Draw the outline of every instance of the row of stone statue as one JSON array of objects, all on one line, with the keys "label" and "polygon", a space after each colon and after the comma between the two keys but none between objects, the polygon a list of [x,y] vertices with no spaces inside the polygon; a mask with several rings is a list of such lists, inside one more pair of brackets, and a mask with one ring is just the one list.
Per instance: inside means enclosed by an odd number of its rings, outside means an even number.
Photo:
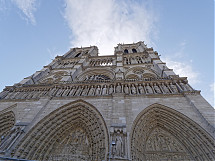
[{"label": "row of stone statue", "polygon": [[124,93],[128,95],[143,94],[169,94],[174,93],[172,94],[178,93],[182,91],[192,91],[193,89],[187,84],[180,82],[178,83],[158,83],[152,83],[130,84],[124,84],[118,83],[115,85],[112,84],[108,85],[79,85],[62,87],[60,86],[56,86],[52,88],[38,88],[31,90],[33,89],[16,89],[13,91],[4,91],[0,94],[0,98],[9,99],[24,99],[39,98],[45,96],[61,97],[68,96],[93,96],[106,95],[110,95],[114,93]]},{"label": "row of stone statue", "polygon": [[133,57],[129,56],[131,57],[124,57],[124,64],[135,64],[150,63],[151,62],[150,58],[145,56],[140,57],[140,56]]}]

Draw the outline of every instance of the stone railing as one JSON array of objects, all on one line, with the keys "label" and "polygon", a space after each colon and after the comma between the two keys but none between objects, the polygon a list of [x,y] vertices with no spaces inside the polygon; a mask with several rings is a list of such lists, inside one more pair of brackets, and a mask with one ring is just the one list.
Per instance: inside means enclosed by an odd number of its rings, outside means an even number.
[{"label": "stone railing", "polygon": [[114,93],[123,93],[126,95],[143,95],[166,94],[178,94],[182,92],[194,92],[190,85],[181,81],[175,82],[171,80],[159,80],[155,81],[121,81],[116,82],[116,81],[84,82],[76,82],[72,84],[58,84],[47,87],[43,86],[27,87],[22,87],[14,89],[10,89],[10,91],[6,89],[0,93],[0,98],[5,100],[10,99],[38,99],[46,96],[53,97],[86,96],[106,96],[111,95]]},{"label": "stone railing", "polygon": [[151,60],[148,56],[144,55],[138,55],[136,56],[124,56],[123,59],[124,59],[123,62],[125,65],[134,64],[140,64],[147,63],[151,63]]},{"label": "stone railing", "polygon": [[89,66],[111,66],[115,64],[114,62],[114,58],[112,57],[102,57],[100,58],[91,58],[89,61]]}]

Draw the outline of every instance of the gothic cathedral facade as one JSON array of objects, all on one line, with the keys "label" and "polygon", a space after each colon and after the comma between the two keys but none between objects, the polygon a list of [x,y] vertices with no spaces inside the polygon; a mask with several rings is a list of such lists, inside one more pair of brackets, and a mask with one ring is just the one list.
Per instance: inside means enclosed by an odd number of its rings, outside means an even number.
[{"label": "gothic cathedral facade", "polygon": [[200,95],[200,91],[193,89],[189,84],[187,78],[177,75],[162,62],[157,52],[146,46],[143,41],[131,44],[118,44],[115,48],[114,55],[98,56],[98,47],[94,46],[79,48],[72,48],[62,56],[58,56],[48,65],[13,86],[7,86],[0,94],[0,158],[8,157],[18,159],[53,161],[132,161],[209,161],[215,160],[215,135],[214,108]]}]

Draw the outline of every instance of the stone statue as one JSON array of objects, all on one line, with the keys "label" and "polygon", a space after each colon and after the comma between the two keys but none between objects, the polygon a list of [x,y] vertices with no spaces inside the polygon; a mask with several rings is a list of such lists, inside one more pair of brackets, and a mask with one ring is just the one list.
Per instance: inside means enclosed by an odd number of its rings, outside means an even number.
[{"label": "stone statue", "polygon": [[[20,99],[24,92],[24,91],[25,90],[21,89],[19,94],[17,94],[16,99]],[[35,90],[35,89],[34,88],[34,90]],[[35,92],[34,91],[34,93],[35,93]],[[32,97],[33,97],[33,96],[32,95]],[[6,97],[5,98],[6,100]]]},{"label": "stone statue", "polygon": [[7,150],[14,142],[23,132],[20,127],[14,127],[16,128],[12,128],[8,135],[2,140],[0,147],[1,150]]},{"label": "stone statue", "polygon": [[152,89],[149,85],[149,82],[148,84],[147,82],[146,87],[147,94],[153,94],[153,90]]},{"label": "stone statue", "polygon": [[83,89],[83,87],[81,86],[79,86],[75,94],[75,96],[80,96]]},{"label": "stone statue", "polygon": [[0,99],[2,99],[6,97],[9,91],[5,90],[3,90],[0,94]]},{"label": "stone statue", "polygon": [[9,92],[5,98],[5,99],[9,99],[10,97],[13,93],[14,92]]},{"label": "stone statue", "polygon": [[87,84],[84,88],[83,93],[82,91],[82,96],[87,96],[88,92],[88,89],[89,91]]},{"label": "stone statue", "polygon": [[39,96],[39,97],[46,96],[49,90],[48,88],[44,88],[40,95]]},{"label": "stone statue", "polygon": [[123,148],[124,144],[123,139],[121,135],[120,131],[116,131],[118,132],[115,132],[115,146],[114,153],[113,151],[114,156],[119,157],[124,157],[124,146]]},{"label": "stone statue", "polygon": [[11,96],[10,95],[10,99],[14,99],[17,94],[18,94],[18,90],[16,88],[15,90]]},{"label": "stone statue", "polygon": [[92,85],[88,93],[89,96],[93,96],[95,91],[95,89],[93,85]]},{"label": "stone statue", "polygon": [[69,96],[74,96],[76,89],[76,87],[74,85],[68,95]]},{"label": "stone statue", "polygon": [[64,92],[63,91],[62,97],[67,96],[68,95],[70,91],[70,87],[68,86]]},{"label": "stone statue", "polygon": [[140,84],[138,86],[139,93],[141,94],[145,93],[143,86]]},{"label": "stone statue", "polygon": [[124,57],[124,64],[128,64],[128,60],[127,57]]},{"label": "stone statue", "polygon": [[129,59],[131,60],[131,64],[136,64],[137,63],[135,59],[132,57]]},{"label": "stone statue", "polygon": [[169,85],[173,93],[178,93],[177,87],[176,86],[172,84],[172,83],[171,81],[170,85]]},{"label": "stone statue", "polygon": [[101,93],[101,89],[99,84],[96,89],[95,95],[100,95]]},{"label": "stone statue", "polygon": [[35,91],[32,97],[33,98],[38,98],[39,94],[40,96],[40,91],[39,93],[40,89],[35,89],[36,93]]},{"label": "stone statue", "polygon": [[187,82],[183,83],[180,81],[180,83],[179,83],[183,90],[186,91],[192,91],[192,89],[188,84]]},{"label": "stone statue", "polygon": [[121,93],[122,88],[120,84],[121,83],[117,83],[116,89],[116,93]]},{"label": "stone statue", "polygon": [[133,94],[137,94],[137,92],[136,88],[134,84],[132,84],[131,87],[131,93]]},{"label": "stone statue", "polygon": [[62,87],[61,89],[60,87],[56,94],[56,97],[61,97],[61,96],[63,93],[65,89]]},{"label": "stone statue", "polygon": [[155,84],[154,83],[154,87],[153,85],[155,91],[157,94],[161,94],[162,93],[159,87]]},{"label": "stone statue", "polygon": [[24,89],[24,93],[21,98],[21,99],[25,99],[27,96],[29,92],[29,90],[27,88],[25,91]]},{"label": "stone statue", "polygon": [[166,93],[170,93],[169,89],[167,87],[164,83],[161,83],[161,86],[165,94]]},{"label": "stone statue", "polygon": [[107,95],[107,87],[108,86],[104,85],[102,91],[102,95]]},{"label": "stone statue", "polygon": [[129,89],[127,84],[125,84],[124,87],[124,92],[125,94],[129,94]]},{"label": "stone statue", "polygon": [[[45,89],[42,88],[38,91],[39,95],[38,93],[38,98],[42,97]],[[34,94],[32,90],[30,93],[27,97],[27,98],[31,97],[29,98],[33,97],[33,94]],[[32,93],[32,96],[29,96],[31,95]]]},{"label": "stone statue", "polygon": [[193,90],[189,85],[187,82],[185,85],[188,91],[193,91]]},{"label": "stone statue", "polygon": [[109,94],[112,94],[114,91],[112,83],[109,88]]},{"label": "stone statue", "polygon": [[[28,97],[27,95],[26,99],[31,99],[33,97],[35,90],[33,88],[33,90],[29,92]],[[42,94],[42,91],[41,92]]]},{"label": "stone statue", "polygon": [[185,84],[180,81],[179,84],[181,88],[183,91],[187,91],[187,89],[185,85]]},{"label": "stone statue", "polygon": [[58,90],[56,86],[50,90],[48,94],[50,96],[54,96],[57,91]]},{"label": "stone statue", "polygon": [[136,59],[138,63],[143,63],[140,57],[138,56],[136,56]]}]

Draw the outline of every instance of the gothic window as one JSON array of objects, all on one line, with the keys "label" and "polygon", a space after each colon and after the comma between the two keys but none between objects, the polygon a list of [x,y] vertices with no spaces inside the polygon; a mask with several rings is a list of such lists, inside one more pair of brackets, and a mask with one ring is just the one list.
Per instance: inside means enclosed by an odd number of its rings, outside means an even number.
[{"label": "gothic window", "polygon": [[105,75],[99,74],[101,75],[92,75],[86,78],[86,80],[110,80],[110,77],[109,77]]},{"label": "gothic window", "polygon": [[125,54],[128,54],[128,50],[126,48],[124,51]]},{"label": "gothic window", "polygon": [[80,53],[79,53],[74,57],[79,57],[81,55],[81,51]]},{"label": "gothic window", "polygon": [[132,51],[133,53],[137,53],[137,50],[133,48]]}]

